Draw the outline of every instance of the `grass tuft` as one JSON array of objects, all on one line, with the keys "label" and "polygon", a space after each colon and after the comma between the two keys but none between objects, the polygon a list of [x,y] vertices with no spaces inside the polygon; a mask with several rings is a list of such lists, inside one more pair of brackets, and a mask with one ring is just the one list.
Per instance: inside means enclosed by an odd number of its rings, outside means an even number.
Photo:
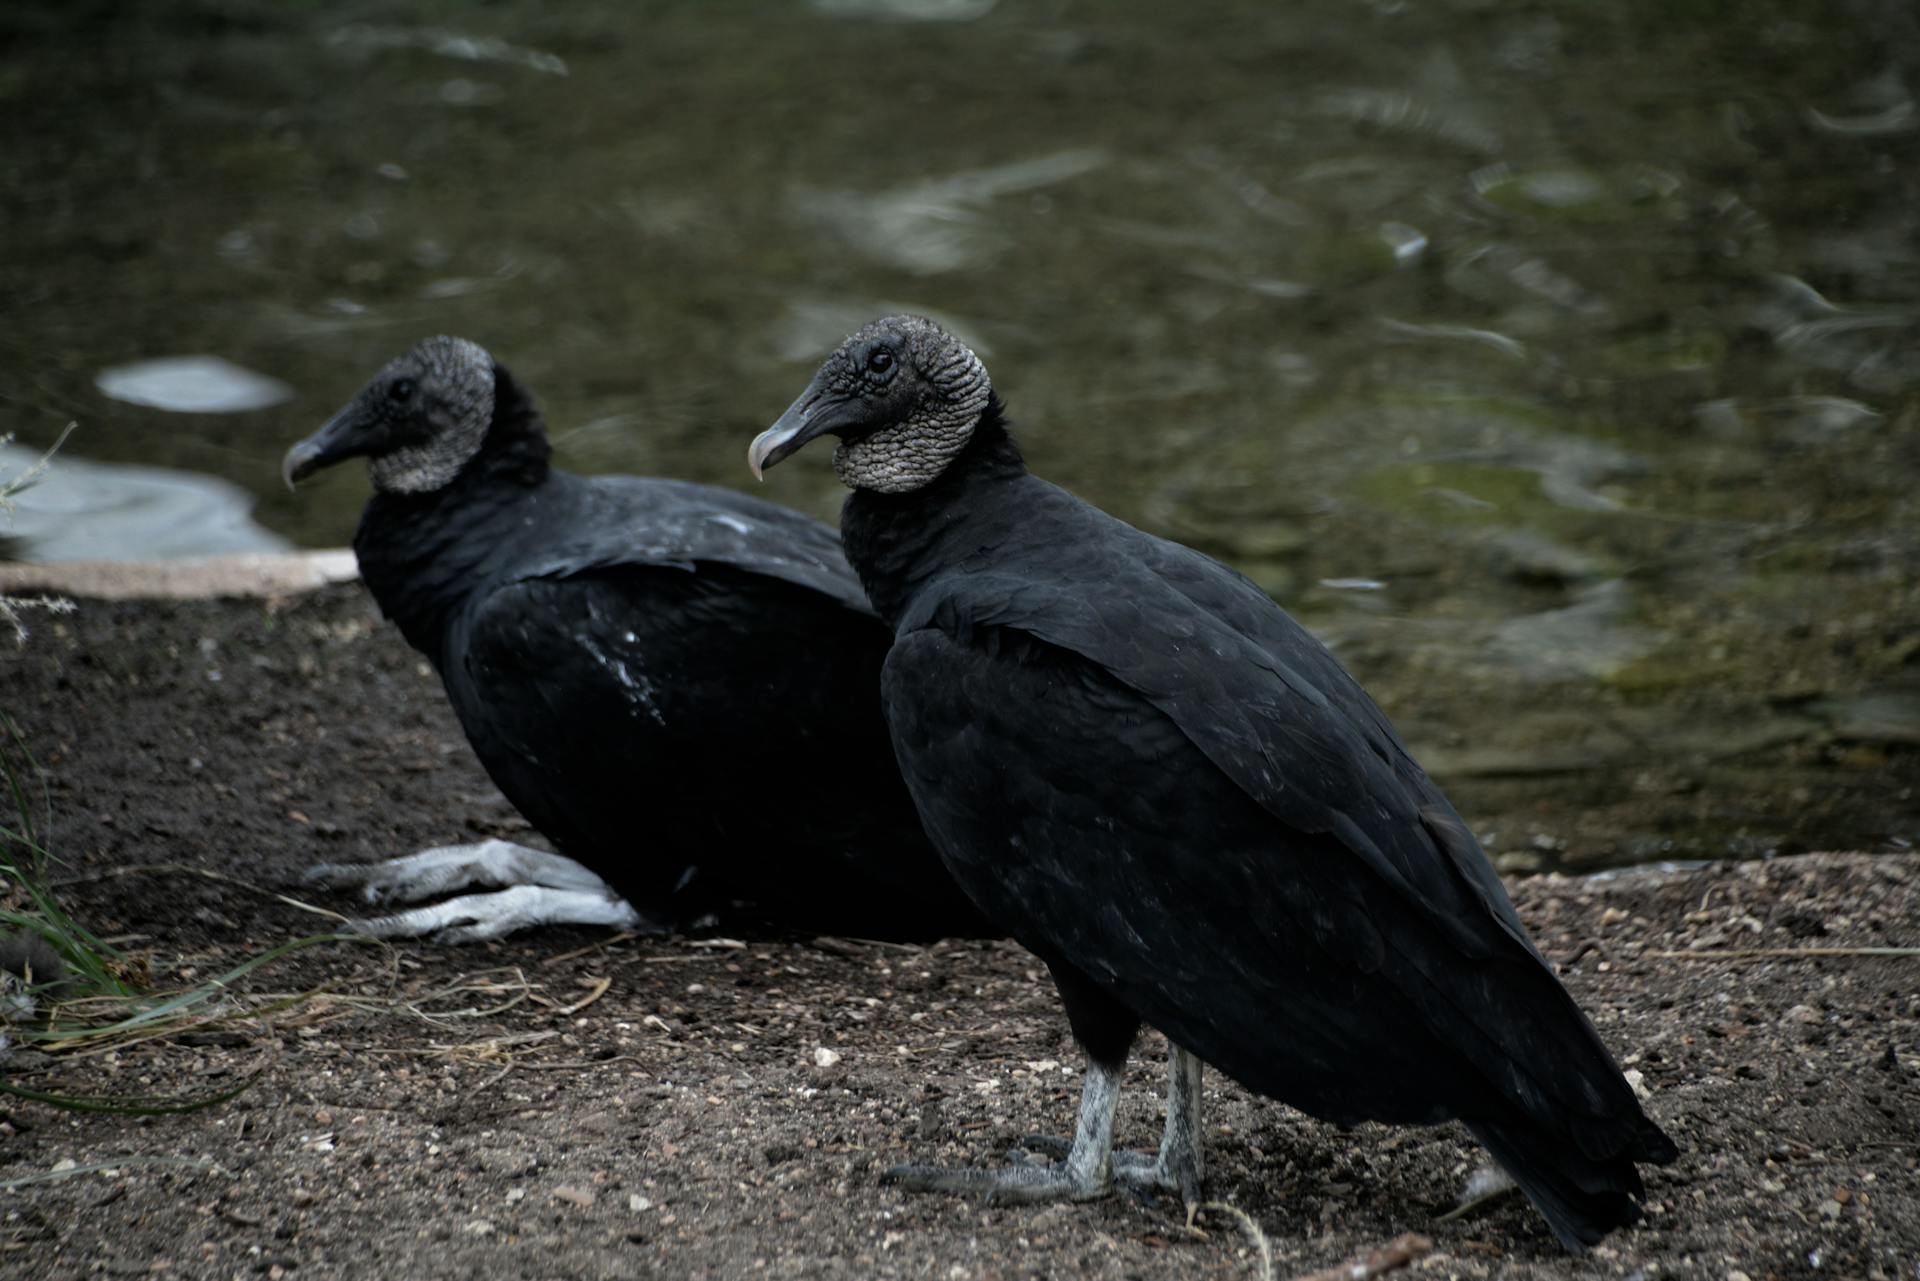
[{"label": "grass tuft", "polygon": [[[294,952],[342,937],[326,933],[283,943],[187,990],[148,992],[141,981],[146,967],[124,955],[67,914],[49,886],[48,871],[56,861],[41,839],[31,781],[43,777],[15,724],[0,712],[0,797],[10,801],[16,814],[0,827],[0,929],[17,936],[12,956],[31,955],[33,948],[17,946],[18,938],[38,938],[59,960],[62,973],[45,974],[37,961],[9,982],[25,990],[0,1009],[0,1094],[78,1111],[154,1115],[196,1111],[231,1100],[258,1081],[267,1069],[259,1066],[231,1087],[188,1095],[88,1094],[21,1085],[19,1076],[46,1065],[194,1034],[237,1034],[240,1042],[268,1033],[272,1017],[305,1004],[322,989],[265,998],[241,994],[234,985],[256,970]],[[45,814],[49,802],[42,794],[40,809]]]}]

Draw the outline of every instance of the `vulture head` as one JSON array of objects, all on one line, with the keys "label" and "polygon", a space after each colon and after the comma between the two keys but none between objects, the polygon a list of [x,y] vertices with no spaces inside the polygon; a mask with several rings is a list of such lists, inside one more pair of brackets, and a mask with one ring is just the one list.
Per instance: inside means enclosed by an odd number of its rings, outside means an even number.
[{"label": "vulture head", "polygon": [[425,493],[445,487],[482,448],[494,415],[497,390],[505,375],[485,349],[465,339],[443,336],[426,339],[388,365],[320,429],[291,448],[283,460],[283,477],[289,486],[319,470],[356,456],[366,456],[375,489],[388,493]]},{"label": "vulture head", "polygon": [[853,334],[825,361],[807,388],[774,425],[753,439],[747,459],[756,476],[821,435],[834,435],[840,440],[834,455],[835,472],[846,486],[884,493],[905,493],[929,484],[964,449],[993,398],[986,367],[965,344],[930,319],[899,314],[872,322]]}]

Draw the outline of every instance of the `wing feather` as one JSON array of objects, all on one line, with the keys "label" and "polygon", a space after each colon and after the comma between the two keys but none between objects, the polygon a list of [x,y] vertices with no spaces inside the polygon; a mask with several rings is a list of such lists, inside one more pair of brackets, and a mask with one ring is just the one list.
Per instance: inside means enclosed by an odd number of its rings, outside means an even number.
[{"label": "wing feather", "polygon": [[516,561],[516,578],[558,577],[623,566],[655,566],[692,570],[701,563],[719,563],[814,590],[856,612],[872,616],[873,610],[843,553],[835,530],[803,514],[727,490],[691,483],[632,477],[581,478],[555,472],[548,484],[557,490],[550,501],[568,512],[571,532],[557,531],[546,536],[540,554]]}]

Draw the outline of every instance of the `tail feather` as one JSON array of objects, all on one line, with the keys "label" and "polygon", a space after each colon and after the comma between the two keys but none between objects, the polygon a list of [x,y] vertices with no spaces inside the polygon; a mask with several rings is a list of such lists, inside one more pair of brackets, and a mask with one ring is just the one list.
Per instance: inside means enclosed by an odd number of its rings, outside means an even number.
[{"label": "tail feather", "polygon": [[[1616,1128],[1610,1154],[1594,1155],[1585,1137],[1571,1145],[1526,1120],[1508,1124],[1468,1121],[1468,1127],[1524,1192],[1568,1251],[1579,1254],[1615,1229],[1632,1225],[1642,1216],[1639,1204],[1646,1190],[1634,1162],[1670,1163],[1677,1155],[1676,1145],[1652,1122],[1642,1116],[1624,1145]],[[1591,1147],[1604,1151],[1608,1145],[1595,1141]]]}]

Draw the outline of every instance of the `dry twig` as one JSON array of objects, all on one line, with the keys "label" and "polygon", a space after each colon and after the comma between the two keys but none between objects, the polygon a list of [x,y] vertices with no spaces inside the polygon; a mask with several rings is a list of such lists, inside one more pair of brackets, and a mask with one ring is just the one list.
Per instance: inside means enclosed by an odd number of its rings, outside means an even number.
[{"label": "dry twig", "polygon": [[1238,1207],[1225,1202],[1211,1201],[1195,1206],[1189,1216],[1189,1225],[1191,1229],[1193,1214],[1202,1211],[1221,1213],[1233,1219],[1257,1250],[1258,1259],[1256,1275],[1260,1281],[1274,1281],[1275,1276],[1273,1256],[1270,1240],[1254,1219]]},{"label": "dry twig", "polygon": [[1404,1268],[1433,1250],[1432,1239],[1418,1234],[1409,1233],[1401,1236],[1358,1259],[1298,1277],[1293,1281],[1369,1281],[1386,1273]]},{"label": "dry twig", "polygon": [[575,1014],[598,1000],[609,990],[611,983],[609,978],[602,977],[591,980],[589,993],[578,1001],[559,1008],[557,1012],[561,1015],[568,1016]]},{"label": "dry twig", "polygon": [[637,938],[637,933],[632,931],[622,931],[594,943],[567,952],[543,959],[540,963],[542,968],[550,967],[591,954],[617,944]]}]

